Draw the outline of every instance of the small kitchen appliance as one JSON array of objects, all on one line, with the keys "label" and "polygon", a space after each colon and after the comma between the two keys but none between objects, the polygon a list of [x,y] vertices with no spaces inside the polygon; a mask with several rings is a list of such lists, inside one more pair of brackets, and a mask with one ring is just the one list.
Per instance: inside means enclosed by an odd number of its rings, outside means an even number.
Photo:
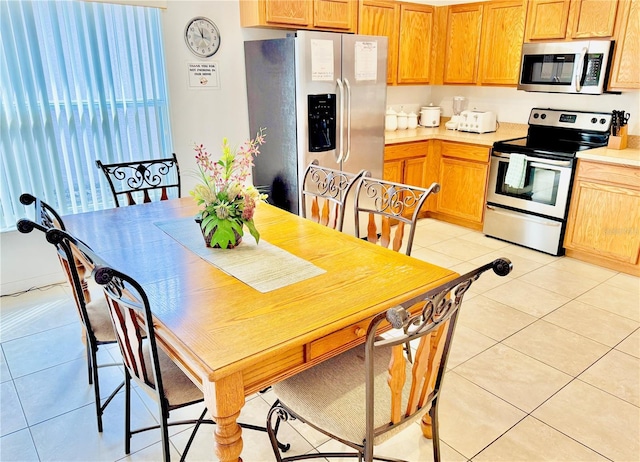
[{"label": "small kitchen appliance", "polygon": [[421,107],[420,114],[420,125],[424,127],[438,127],[440,123],[440,117],[441,109],[437,106],[430,105]]},{"label": "small kitchen appliance", "polygon": [[613,46],[614,42],[610,40],[592,40],[590,41],[576,41],[533,43],[524,43],[522,49],[520,71],[520,76],[517,89],[527,91],[561,93],[588,94],[601,94],[605,92],[612,60]]},{"label": "small kitchen appliance", "polygon": [[612,118],[612,113],[533,108],[530,114],[528,133],[526,137],[508,140],[494,143],[491,159],[483,232],[487,235],[554,255],[564,255],[563,242],[577,152],[607,145]]},{"label": "small kitchen appliance", "polygon": [[466,103],[466,98],[462,96],[455,96],[453,99],[453,103],[452,107],[453,111],[453,114],[450,120],[445,123],[445,128],[454,130],[458,129],[458,126],[461,119],[461,112],[465,109]]},{"label": "small kitchen appliance", "polygon": [[457,129],[461,131],[477,133],[482,133],[495,132],[496,130],[497,122],[495,113],[488,111],[477,111],[465,110],[467,111],[462,111]]}]

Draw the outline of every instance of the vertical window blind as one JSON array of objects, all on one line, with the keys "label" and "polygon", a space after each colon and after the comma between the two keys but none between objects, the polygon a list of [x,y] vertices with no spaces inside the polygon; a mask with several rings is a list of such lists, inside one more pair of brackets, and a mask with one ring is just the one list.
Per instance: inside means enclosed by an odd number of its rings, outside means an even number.
[{"label": "vertical window blind", "polygon": [[12,229],[19,218],[30,215],[19,202],[20,193],[28,192],[43,199],[64,215],[114,206],[108,186],[95,164],[96,158],[108,163],[137,159],[169,157],[173,151],[170,126],[160,9],[73,1],[0,1],[0,151],[0,230]]}]

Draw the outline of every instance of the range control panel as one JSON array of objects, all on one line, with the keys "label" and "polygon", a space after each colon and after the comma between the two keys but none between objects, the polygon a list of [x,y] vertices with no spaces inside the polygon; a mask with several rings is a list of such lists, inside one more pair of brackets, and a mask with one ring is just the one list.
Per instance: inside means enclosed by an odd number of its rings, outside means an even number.
[{"label": "range control panel", "polygon": [[605,133],[609,132],[612,120],[612,113],[600,112],[573,111],[569,110],[533,108],[528,121],[530,126],[531,125],[566,128],[577,130],[583,130],[601,132]]}]

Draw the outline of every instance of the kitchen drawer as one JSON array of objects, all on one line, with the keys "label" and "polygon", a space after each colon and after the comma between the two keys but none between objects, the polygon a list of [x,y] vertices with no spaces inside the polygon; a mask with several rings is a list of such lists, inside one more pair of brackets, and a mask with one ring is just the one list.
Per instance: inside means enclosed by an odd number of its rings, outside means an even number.
[{"label": "kitchen drawer", "polygon": [[429,141],[422,141],[420,142],[415,142],[389,145],[385,146],[384,153],[384,161],[418,157],[427,157],[429,146]]},{"label": "kitchen drawer", "polygon": [[490,150],[488,147],[457,143],[445,142],[441,142],[441,156],[450,157],[467,160],[482,162],[489,162]]},{"label": "kitchen drawer", "polygon": [[366,336],[367,329],[372,319],[367,319],[336,332],[310,343],[307,347],[306,361],[312,360],[336,350],[345,350],[363,342]]},{"label": "kitchen drawer", "polygon": [[577,177],[581,179],[589,179],[614,184],[628,186],[637,189],[640,184],[640,168],[629,166],[611,164],[605,163],[593,162],[580,159],[578,162]]}]

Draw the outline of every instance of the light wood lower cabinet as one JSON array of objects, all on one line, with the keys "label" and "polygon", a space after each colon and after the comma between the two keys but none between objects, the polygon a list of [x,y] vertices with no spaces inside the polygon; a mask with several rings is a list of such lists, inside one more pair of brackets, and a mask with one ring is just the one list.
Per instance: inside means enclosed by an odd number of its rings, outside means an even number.
[{"label": "light wood lower cabinet", "polygon": [[[440,145],[439,153],[438,182],[442,188],[436,196],[436,208],[433,217],[481,231],[483,224],[484,210],[489,168],[490,147],[441,141],[435,143]],[[435,151],[439,151],[436,146]]]},{"label": "light wood lower cabinet", "polygon": [[589,161],[579,160],[572,196],[564,244],[568,256],[620,271],[640,276],[640,168],[636,167],[615,165]]},{"label": "light wood lower cabinet", "polygon": [[[436,180],[433,167],[431,166],[434,162],[432,151],[433,141],[422,141],[418,142],[389,145],[385,147],[383,178],[386,180],[409,185],[421,187],[428,187]],[[427,211],[435,208],[435,198],[431,195],[421,211],[421,216],[426,216]]]}]

